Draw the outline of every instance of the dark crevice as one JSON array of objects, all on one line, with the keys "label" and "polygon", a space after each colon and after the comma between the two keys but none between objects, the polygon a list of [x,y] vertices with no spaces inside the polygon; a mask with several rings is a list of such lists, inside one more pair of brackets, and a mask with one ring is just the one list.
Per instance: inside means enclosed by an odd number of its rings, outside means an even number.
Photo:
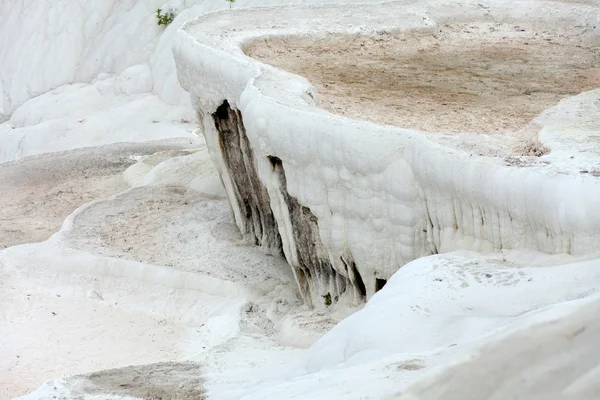
[{"label": "dark crevice", "polygon": [[425,212],[426,212],[425,216],[427,223],[427,229],[423,231],[427,234],[428,241],[430,245],[430,250],[432,254],[438,254],[438,250],[435,243],[434,226],[431,216],[428,203],[425,198]]},{"label": "dark crevice", "polygon": [[222,105],[218,107],[216,111],[213,115],[213,118],[221,120],[225,120],[229,119],[230,113],[232,111],[229,104],[227,100],[225,100]]},{"label": "dark crevice", "polygon": [[268,156],[268,159],[275,170],[278,167],[282,167],[282,163],[281,159],[275,156]]},{"label": "dark crevice", "polygon": [[376,292],[377,292],[383,288],[387,282],[387,280],[378,278],[376,278],[376,289],[375,287]]},{"label": "dark crevice", "polygon": [[231,108],[226,99],[212,115],[219,138],[219,142],[224,161],[233,186],[234,194],[244,221],[236,221],[246,240],[264,248],[269,253],[282,254],[281,240],[275,219],[270,206],[270,199],[266,189],[258,177],[254,153],[247,137],[241,114],[238,110]]},{"label": "dark crevice", "polygon": [[361,276],[356,267],[356,265],[353,260],[346,261],[344,258],[340,258],[348,272],[351,281],[358,290],[360,295],[364,298],[366,295],[366,288],[363,281]]},{"label": "dark crevice", "polygon": [[345,268],[345,270],[348,274],[348,267],[346,263],[343,258],[344,257],[340,257],[340,259],[342,262]]}]

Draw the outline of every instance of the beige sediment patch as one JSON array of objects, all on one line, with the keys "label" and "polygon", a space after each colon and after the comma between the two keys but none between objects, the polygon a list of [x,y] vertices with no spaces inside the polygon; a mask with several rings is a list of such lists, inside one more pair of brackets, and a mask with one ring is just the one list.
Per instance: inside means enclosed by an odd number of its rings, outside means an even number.
[{"label": "beige sediment patch", "polygon": [[207,398],[202,384],[201,369],[198,364],[187,362],[180,363],[174,362],[164,362],[152,364],[107,370],[78,377],[70,378],[77,382],[77,387],[82,389],[85,394],[108,396],[125,396],[149,400],[199,400]]},{"label": "beige sediment patch", "polygon": [[588,46],[582,38],[585,34],[583,27],[554,28],[540,31],[524,25],[484,23],[446,25],[428,29],[403,32],[380,31],[373,35],[273,38],[256,40],[245,47],[245,52],[254,58],[305,77],[318,89],[317,101],[319,106],[331,112],[355,118],[429,132],[458,133],[512,133],[530,136],[532,130],[524,128],[540,112],[556,104],[559,100],[600,86],[600,49]]},{"label": "beige sediment patch", "polygon": [[175,139],[138,144],[126,143],[37,155],[5,163],[0,163],[0,249],[20,244],[46,240],[54,233],[58,231],[65,218],[81,205],[97,199],[111,196],[129,188],[120,176],[125,169],[136,162],[132,155],[142,156],[160,151],[193,147],[189,140]]}]

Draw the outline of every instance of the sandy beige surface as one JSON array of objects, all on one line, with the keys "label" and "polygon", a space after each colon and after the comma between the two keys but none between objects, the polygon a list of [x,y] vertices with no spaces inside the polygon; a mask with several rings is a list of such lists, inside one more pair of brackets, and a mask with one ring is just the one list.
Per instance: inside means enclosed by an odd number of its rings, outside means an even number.
[{"label": "sandy beige surface", "polygon": [[168,149],[192,147],[188,139],[171,140],[151,142],[147,144],[119,144],[55,153],[43,154],[5,163],[0,163],[0,249],[19,244],[37,242],[45,240],[58,231],[65,218],[80,206],[95,199],[104,198],[129,188],[120,176],[125,169],[136,162],[135,156],[141,156]]},{"label": "sandy beige surface", "polygon": [[580,28],[573,27],[566,31],[537,31],[527,26],[476,23],[446,25],[426,30],[399,33],[380,31],[371,36],[329,36],[325,38],[291,38],[261,39],[246,46],[245,53],[261,61],[306,77],[318,90],[317,101],[320,106],[331,112],[375,122],[431,132],[462,133],[499,133],[520,131],[535,116],[561,99],[600,86],[600,49],[588,47],[582,42]]}]

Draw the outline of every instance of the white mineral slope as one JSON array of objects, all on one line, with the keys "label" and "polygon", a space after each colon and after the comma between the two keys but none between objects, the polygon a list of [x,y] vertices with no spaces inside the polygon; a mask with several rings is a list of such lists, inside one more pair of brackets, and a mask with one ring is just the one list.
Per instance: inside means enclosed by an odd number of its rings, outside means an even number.
[{"label": "white mineral slope", "polygon": [[[534,1],[521,2],[518,7],[503,1],[487,2],[484,8],[478,2],[401,2],[345,6],[343,12],[336,6],[283,7],[277,9],[277,24],[272,24],[272,9],[252,9],[206,15],[185,24],[179,32],[174,51],[180,80],[191,95],[194,106],[202,118],[208,145],[231,200],[234,196],[211,115],[225,100],[242,114],[247,135],[254,152],[260,179],[270,194],[271,208],[280,227],[290,226],[286,205],[280,203],[281,181],[267,156],[275,156],[281,160],[286,175],[287,192],[317,217],[320,237],[334,268],[344,276],[344,268],[337,260],[351,254],[365,283],[368,298],[375,292],[377,278],[387,279],[401,266],[414,259],[436,253],[462,249],[483,252],[516,249],[529,249],[552,254],[599,255],[600,216],[595,210],[600,193],[598,142],[593,139],[599,132],[600,110],[596,100],[600,92],[596,90],[565,100],[541,115],[535,122],[541,125],[539,138],[553,150],[548,156],[537,158],[520,157],[521,165],[508,165],[503,158],[479,157],[435,143],[419,132],[354,120],[331,114],[316,107],[314,88],[303,78],[276,69],[245,56],[241,48],[245,42],[261,37],[334,33],[373,33],[377,30],[427,28],[448,22],[497,20],[507,23],[523,23],[542,29],[551,28],[552,24],[583,24],[589,28],[580,40],[592,45],[600,42],[600,9],[593,4]],[[280,232],[288,259],[293,259],[294,243],[290,232]],[[320,302],[320,293],[311,293],[313,303]],[[243,224],[233,201],[238,225]],[[571,142],[581,143],[578,147],[569,146]]]},{"label": "white mineral slope", "polygon": [[487,258],[474,254],[456,252],[445,255],[423,258],[408,264],[396,273],[383,290],[375,295],[364,309],[344,320],[312,347],[306,365],[310,372],[371,359],[375,360],[390,353],[410,353],[442,352],[449,347],[460,346],[486,336],[519,319],[530,319],[533,312],[556,304],[586,297],[597,292],[600,277],[598,273],[599,259],[553,266],[542,266],[550,261],[545,259],[541,266],[528,261],[527,267],[497,258]]},{"label": "white mineral slope", "polygon": [[[51,377],[58,377],[129,365],[174,360],[182,358],[182,348],[198,334],[193,328],[216,321],[221,313],[227,314],[228,307],[236,307],[236,302],[194,290],[174,289],[127,277],[119,278],[106,275],[107,261],[98,259],[91,255],[78,255],[71,266],[75,272],[69,274],[61,271],[68,263],[69,259],[62,255],[60,249],[42,245],[25,245],[5,250],[1,256],[2,292],[0,299],[2,312],[0,330],[3,338],[0,349],[3,356],[0,362],[0,398],[8,399],[30,392]],[[225,338],[235,330],[235,325],[220,321],[219,329]],[[44,259],[28,260],[30,264],[24,264],[19,256],[24,253],[40,254]],[[120,264],[112,263],[121,269],[132,268],[125,262]],[[181,311],[189,314],[187,321],[180,321]],[[136,269],[138,277],[144,277],[144,267]]]},{"label": "white mineral slope", "polygon": [[[206,372],[204,384],[209,394],[220,399],[329,399],[333,398],[356,399],[382,399],[411,383],[432,374],[449,363],[461,363],[473,354],[480,354],[482,364],[486,362],[494,369],[493,354],[487,356],[474,350],[486,343],[492,343],[507,332],[533,332],[531,326],[551,316],[553,320],[566,315],[573,309],[569,304],[585,299],[596,299],[600,281],[599,261],[581,261],[555,266],[550,264],[566,262],[564,257],[511,253],[504,262],[502,256],[484,257],[479,254],[458,252],[424,258],[410,263],[398,271],[382,290],[372,297],[365,307],[341,322],[312,346],[299,363],[290,364],[285,367],[227,371],[222,373]],[[562,368],[572,367],[578,378],[585,379],[586,366],[577,366],[579,352],[570,350],[566,342],[558,349]],[[526,356],[519,361],[522,365],[523,379],[536,368]],[[518,374],[506,367],[507,383],[517,385]],[[506,347],[506,358],[515,359],[514,342]],[[550,330],[547,340],[561,340],[558,333]],[[589,350],[594,343],[590,334],[583,346]],[[474,382],[483,388],[489,381],[480,376],[481,382]],[[462,386],[460,381],[449,385],[457,388]],[[527,261],[527,266],[520,265],[516,260]],[[587,361],[595,361],[593,354],[589,354]],[[441,397],[450,399],[461,399],[461,397]]]},{"label": "white mineral slope", "polygon": [[[421,259],[406,265],[359,311],[337,325],[306,352],[281,347],[267,335],[259,337],[270,329],[257,319],[242,320],[236,331],[234,312],[225,310],[207,323],[199,333],[182,346],[178,359],[189,359],[200,362],[200,372],[186,381],[200,377],[208,398],[229,399],[380,399],[397,393],[416,381],[428,383],[439,375],[450,376],[457,367],[467,383],[478,361],[485,372],[495,368],[492,358],[498,357],[505,362],[518,359],[520,369],[512,370],[512,364],[505,364],[507,384],[498,390],[512,390],[511,385],[523,385],[514,379],[526,379],[527,384],[551,375],[538,375],[534,372],[547,367],[547,359],[536,364],[536,350],[546,357],[553,353],[561,372],[560,379],[580,380],[570,391],[583,387],[592,375],[587,373],[597,360],[592,350],[594,343],[593,327],[574,348],[589,352],[581,364],[579,350],[573,351],[572,342],[567,333],[581,334],[579,324],[570,325],[580,304],[596,304],[600,280],[598,261],[576,261],[571,257],[514,253],[487,257],[471,253],[451,253]],[[87,376],[51,381],[23,399],[42,399],[51,394],[61,394],[66,398],[97,399],[93,395],[111,395],[111,389],[98,384],[95,394],[80,384]],[[188,307],[178,291],[175,298],[167,301],[160,296],[149,296],[153,312],[165,313],[173,306]],[[534,329],[549,329],[541,337],[545,344],[558,346],[531,346]],[[202,318],[204,310],[190,309],[183,318]],[[446,378],[444,385],[454,391],[465,386]],[[179,379],[178,364],[170,366],[171,381]],[[268,302],[277,298],[265,297],[263,302],[252,302],[254,307],[269,307]],[[484,376],[472,385],[478,390],[486,390]],[[535,357],[514,357],[516,351],[531,352]],[[140,375],[141,389],[153,386]],[[216,340],[217,333],[230,332],[225,340]],[[427,391],[422,399],[436,398],[461,399],[460,395],[452,397],[427,397]],[[114,379],[115,383],[125,382],[127,375],[124,370],[121,379]],[[94,374],[99,377],[115,373],[108,371]],[[160,285],[171,286],[171,279],[165,279]],[[99,270],[85,273],[97,277]],[[527,261],[524,267],[516,260]],[[572,370],[571,374],[562,373],[568,368]],[[561,384],[548,388],[548,393]]]},{"label": "white mineral slope", "polygon": [[172,138],[185,138],[189,140],[198,140],[193,132],[195,115],[190,109],[182,106],[172,106],[165,103],[156,96],[148,92],[151,88],[148,84],[149,71],[143,65],[129,69],[119,76],[103,75],[90,84],[72,84],[66,85],[28,101],[15,111],[10,120],[0,125],[0,163],[42,153],[54,152],[121,142],[140,142]]},{"label": "white mineral slope", "polygon": [[[600,397],[600,367],[598,359],[598,315],[600,300],[598,294],[587,298],[558,305],[544,310],[532,320],[526,320],[489,340],[448,364],[424,376],[403,393],[389,398],[398,400],[471,399],[564,399],[591,400]],[[493,376],[493,382],[488,378]]]},{"label": "white mineral slope", "polygon": [[[45,242],[11,247],[0,251],[0,334],[3,339],[0,345],[0,398],[4,400],[32,391],[47,379],[118,367],[169,361],[195,360],[210,370],[256,363],[287,361],[300,350],[277,346],[274,335],[286,314],[301,305],[293,277],[284,260],[264,255],[260,250],[243,244],[229,216],[229,209],[205,149],[184,149],[163,151],[147,157],[133,150],[130,156],[141,158],[125,175],[143,182],[130,190],[83,205],[65,220],[61,230]],[[15,163],[39,167],[41,162],[68,169],[74,165],[60,161],[65,153],[25,158],[2,166],[7,167]],[[113,162],[116,145],[70,152],[83,158],[94,159],[104,150],[107,164]],[[46,399],[57,394],[54,387],[61,387],[60,381],[43,387],[32,398]],[[67,195],[76,198],[85,193],[86,186],[71,185]],[[245,359],[234,355],[247,348],[254,349]],[[75,397],[82,389],[78,386],[69,388]],[[84,172],[94,176],[94,162]],[[175,364],[167,369],[174,373],[181,365]],[[157,374],[161,367],[147,369],[152,374]],[[237,346],[230,341],[241,341],[244,346]]]}]

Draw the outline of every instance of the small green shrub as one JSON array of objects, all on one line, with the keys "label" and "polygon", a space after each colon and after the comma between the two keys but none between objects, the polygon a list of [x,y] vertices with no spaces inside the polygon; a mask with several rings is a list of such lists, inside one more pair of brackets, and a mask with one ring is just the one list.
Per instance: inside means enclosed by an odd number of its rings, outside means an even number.
[{"label": "small green shrub", "polygon": [[175,16],[173,12],[169,12],[162,15],[162,11],[159,7],[156,12],[157,22],[158,25],[164,25],[166,26],[173,22]]}]

